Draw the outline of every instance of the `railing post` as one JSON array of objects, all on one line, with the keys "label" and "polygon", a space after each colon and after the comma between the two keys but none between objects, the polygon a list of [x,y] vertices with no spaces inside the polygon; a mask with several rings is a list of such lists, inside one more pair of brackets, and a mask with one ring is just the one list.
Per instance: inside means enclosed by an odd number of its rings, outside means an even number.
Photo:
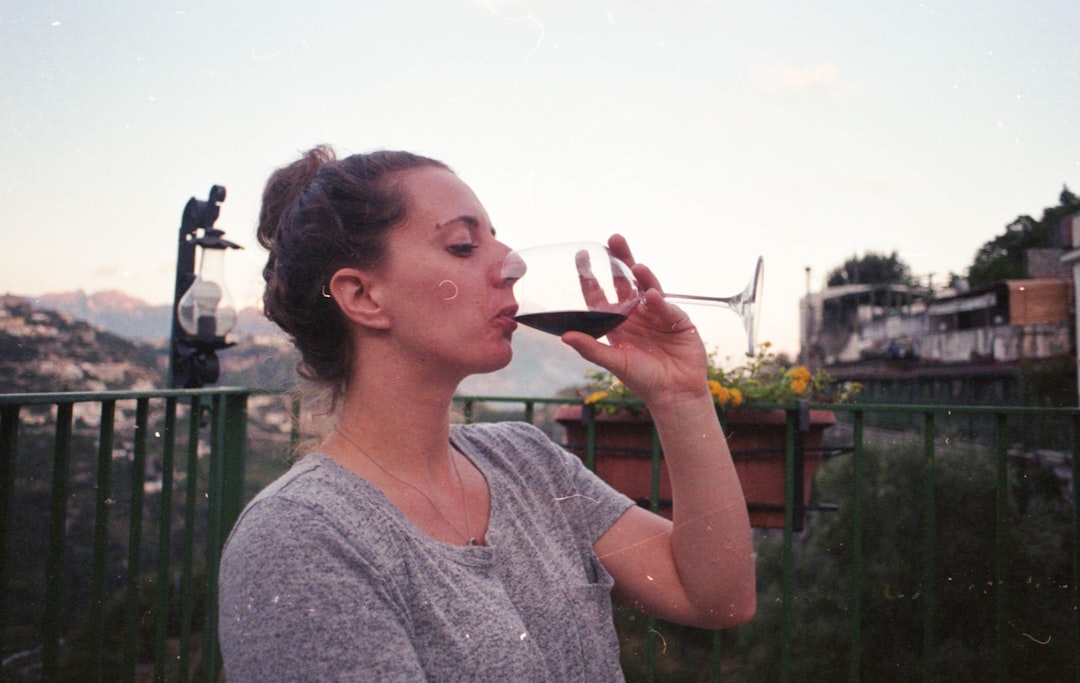
[{"label": "railing post", "polygon": [[803,398],[796,401],[797,407],[796,415],[797,425],[792,435],[793,439],[793,457],[791,482],[793,486],[791,497],[793,504],[792,530],[796,532],[802,532],[804,528],[806,510],[805,495],[805,444],[804,435],[810,431],[810,423],[809,402]]},{"label": "railing post", "polygon": [[191,661],[190,654],[192,639],[192,624],[194,616],[194,568],[196,509],[199,499],[197,494],[199,477],[198,454],[202,408],[201,397],[192,395],[190,404],[189,423],[187,446],[186,479],[184,509],[183,555],[181,572],[180,595],[180,608],[181,612],[180,631],[179,679],[185,681],[190,680]]},{"label": "railing post", "polygon": [[[650,493],[649,502],[651,512],[660,514],[660,503],[662,455],[662,448],[659,434],[654,423],[651,429],[651,446],[650,450],[651,462]],[[646,642],[647,674],[649,682],[655,680],[657,667],[658,631],[656,627],[658,620],[650,615],[647,621],[647,638]],[[590,438],[590,442],[595,442],[595,435]],[[593,419],[593,428],[595,431],[595,419]]]},{"label": "railing post", "polygon": [[229,394],[226,398],[226,412],[223,438],[225,451],[222,511],[222,544],[238,518],[245,504],[244,473],[246,463],[247,413],[248,393]]},{"label": "railing post", "polygon": [[207,536],[205,552],[205,610],[202,637],[202,680],[209,683],[215,680],[220,664],[217,639],[217,615],[216,611],[218,567],[221,546],[224,539],[221,527],[224,474],[224,452],[223,437],[225,414],[222,395],[213,395],[211,404],[209,472],[207,485],[208,495],[208,511]]},{"label": "railing post", "polygon": [[166,680],[167,659],[166,654],[167,626],[169,621],[170,591],[172,585],[171,556],[172,516],[177,410],[177,398],[168,397],[165,404],[165,420],[163,432],[161,497],[159,510],[158,551],[156,590],[154,652],[154,681],[162,682]]},{"label": "railing post", "polygon": [[60,646],[62,614],[63,569],[65,552],[66,524],[73,413],[73,404],[69,402],[57,403],[57,412],[52,477],[52,496],[49,549],[46,570],[46,590],[43,625],[43,658],[42,681],[59,680]]},{"label": "railing post", "polygon": [[1006,527],[1008,520],[1008,503],[1007,414],[997,412],[995,430],[996,488],[995,495],[994,591],[995,597],[995,669],[998,682],[1007,680],[1007,663],[1005,653],[1005,644],[1007,620],[1007,596],[1006,577],[1007,573],[1006,552]]},{"label": "railing post", "polygon": [[7,631],[8,622],[7,595],[10,581],[8,571],[8,567],[10,555],[8,551],[11,537],[11,521],[13,513],[14,481],[20,406],[16,404],[0,406],[0,659],[8,654],[4,635]]},{"label": "railing post", "polygon": [[301,423],[301,417],[302,403],[300,398],[297,394],[292,394],[289,399],[290,415],[290,433],[289,450],[290,456],[297,454],[299,450],[302,430]]},{"label": "railing post", "polygon": [[862,659],[862,628],[863,556],[863,446],[864,413],[860,410],[853,410],[853,450],[852,537],[853,556],[852,579],[851,636],[849,681],[855,683],[861,679]]},{"label": "railing post", "polygon": [[1080,414],[1073,414],[1071,421],[1071,430],[1072,464],[1071,471],[1073,498],[1072,557],[1072,578],[1071,587],[1074,628],[1072,649],[1074,669],[1080,679],[1080,494],[1080,437]]},{"label": "railing post", "polygon": [[109,524],[112,487],[111,483],[116,404],[116,400],[102,400],[101,407],[96,485],[93,563],[91,585],[91,642],[94,648],[93,657],[93,680],[100,682],[105,680],[104,662],[106,629],[104,610],[106,599],[106,579],[108,552]]},{"label": "railing post", "polygon": [[136,405],[135,435],[133,456],[131,467],[128,556],[127,572],[126,621],[124,632],[123,676],[125,681],[134,681],[137,668],[140,613],[141,554],[143,505],[145,494],[145,473],[146,469],[149,409],[149,399],[139,398]]},{"label": "railing post", "polygon": [[936,435],[934,421],[935,413],[927,410],[924,414],[924,424],[923,503],[923,582],[922,593],[924,597],[923,626],[923,681],[933,681],[934,657],[934,626],[936,607],[934,591],[935,584],[936,542],[935,487],[935,441]]},{"label": "railing post", "polygon": [[798,417],[798,408],[786,410],[785,439],[785,519],[783,535],[782,624],[781,680],[785,682],[790,680],[791,672],[794,563],[794,553],[793,548],[795,504],[794,500],[795,486],[795,470]]},{"label": "railing post", "polygon": [[595,472],[596,466],[596,431],[595,408],[593,404],[586,404],[582,406],[581,419],[585,426],[586,434],[586,445],[585,464],[588,469]]}]

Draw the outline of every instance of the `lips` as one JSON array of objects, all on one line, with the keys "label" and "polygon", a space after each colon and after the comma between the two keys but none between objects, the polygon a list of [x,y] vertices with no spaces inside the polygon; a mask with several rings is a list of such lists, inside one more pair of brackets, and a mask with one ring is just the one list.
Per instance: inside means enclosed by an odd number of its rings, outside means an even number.
[{"label": "lips", "polygon": [[499,323],[505,326],[511,331],[517,328],[518,324],[514,317],[517,313],[519,307],[515,304],[501,309],[495,319]]}]

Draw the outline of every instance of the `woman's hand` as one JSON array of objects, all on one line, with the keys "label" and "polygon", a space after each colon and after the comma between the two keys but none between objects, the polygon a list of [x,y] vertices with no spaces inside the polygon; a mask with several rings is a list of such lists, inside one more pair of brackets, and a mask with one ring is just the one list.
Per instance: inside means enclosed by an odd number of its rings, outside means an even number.
[{"label": "woman's hand", "polygon": [[[629,265],[644,296],[644,303],[636,308],[622,325],[607,334],[610,344],[604,344],[583,333],[569,331],[561,339],[589,361],[609,370],[650,406],[701,398],[709,393],[706,381],[707,353],[697,330],[685,312],[664,300],[658,279],[648,267],[635,261],[626,240],[620,234],[610,237],[608,245],[612,255]],[[582,282],[583,290],[589,283],[583,275]]]}]

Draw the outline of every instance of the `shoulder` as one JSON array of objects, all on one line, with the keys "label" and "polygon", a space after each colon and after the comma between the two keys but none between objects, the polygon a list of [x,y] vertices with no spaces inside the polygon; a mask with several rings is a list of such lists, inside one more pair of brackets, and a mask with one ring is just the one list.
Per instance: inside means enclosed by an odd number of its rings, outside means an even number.
[{"label": "shoulder", "polygon": [[548,435],[535,426],[524,422],[505,421],[501,422],[479,423],[452,425],[451,434],[453,438],[467,441],[478,446],[492,448],[510,448],[547,451],[561,450]]},{"label": "shoulder", "polygon": [[519,476],[534,478],[538,476],[551,477],[553,473],[564,472],[578,459],[553,441],[545,432],[527,422],[502,422],[453,425],[450,438],[460,448],[473,457],[482,460],[479,464],[514,472]]},{"label": "shoulder", "polygon": [[385,498],[372,486],[324,456],[314,454],[307,456],[257,495],[244,509],[230,533],[225,549],[225,559],[251,558],[258,562],[258,558],[273,559],[275,565],[287,564],[291,555],[299,562],[306,562],[312,553],[345,553],[356,556],[356,560],[378,562],[388,555],[372,551],[382,548],[392,548],[399,535],[392,517],[385,509]]},{"label": "shoulder", "polygon": [[277,513],[290,510],[286,523],[293,519],[312,518],[336,519],[364,500],[364,482],[324,456],[312,453],[298,462],[287,472],[265,488],[246,506],[236,525],[241,527],[271,510]]}]

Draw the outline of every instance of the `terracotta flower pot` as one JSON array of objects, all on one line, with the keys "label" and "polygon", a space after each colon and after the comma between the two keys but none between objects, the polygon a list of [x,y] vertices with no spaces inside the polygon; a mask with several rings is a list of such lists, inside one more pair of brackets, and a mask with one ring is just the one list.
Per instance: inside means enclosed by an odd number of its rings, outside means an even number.
[{"label": "terracotta flower pot", "polygon": [[[783,527],[786,472],[786,412],[782,410],[743,409],[729,411],[725,414],[728,442],[748,506],[752,527]],[[640,503],[648,503],[652,493],[652,450],[653,426],[649,417],[622,412],[614,415],[600,412],[595,415],[596,438],[595,465],[597,474],[615,488]],[[836,423],[834,412],[826,410],[811,410],[802,433],[802,476],[796,483],[801,502],[796,509],[795,529],[802,529],[804,511],[809,502],[812,479],[822,459],[821,447],[824,430]],[[565,428],[567,449],[584,458],[586,453],[587,426],[582,419],[582,405],[565,405],[557,410],[555,420]],[[660,513],[670,517],[672,495],[665,464],[660,461]]]}]

